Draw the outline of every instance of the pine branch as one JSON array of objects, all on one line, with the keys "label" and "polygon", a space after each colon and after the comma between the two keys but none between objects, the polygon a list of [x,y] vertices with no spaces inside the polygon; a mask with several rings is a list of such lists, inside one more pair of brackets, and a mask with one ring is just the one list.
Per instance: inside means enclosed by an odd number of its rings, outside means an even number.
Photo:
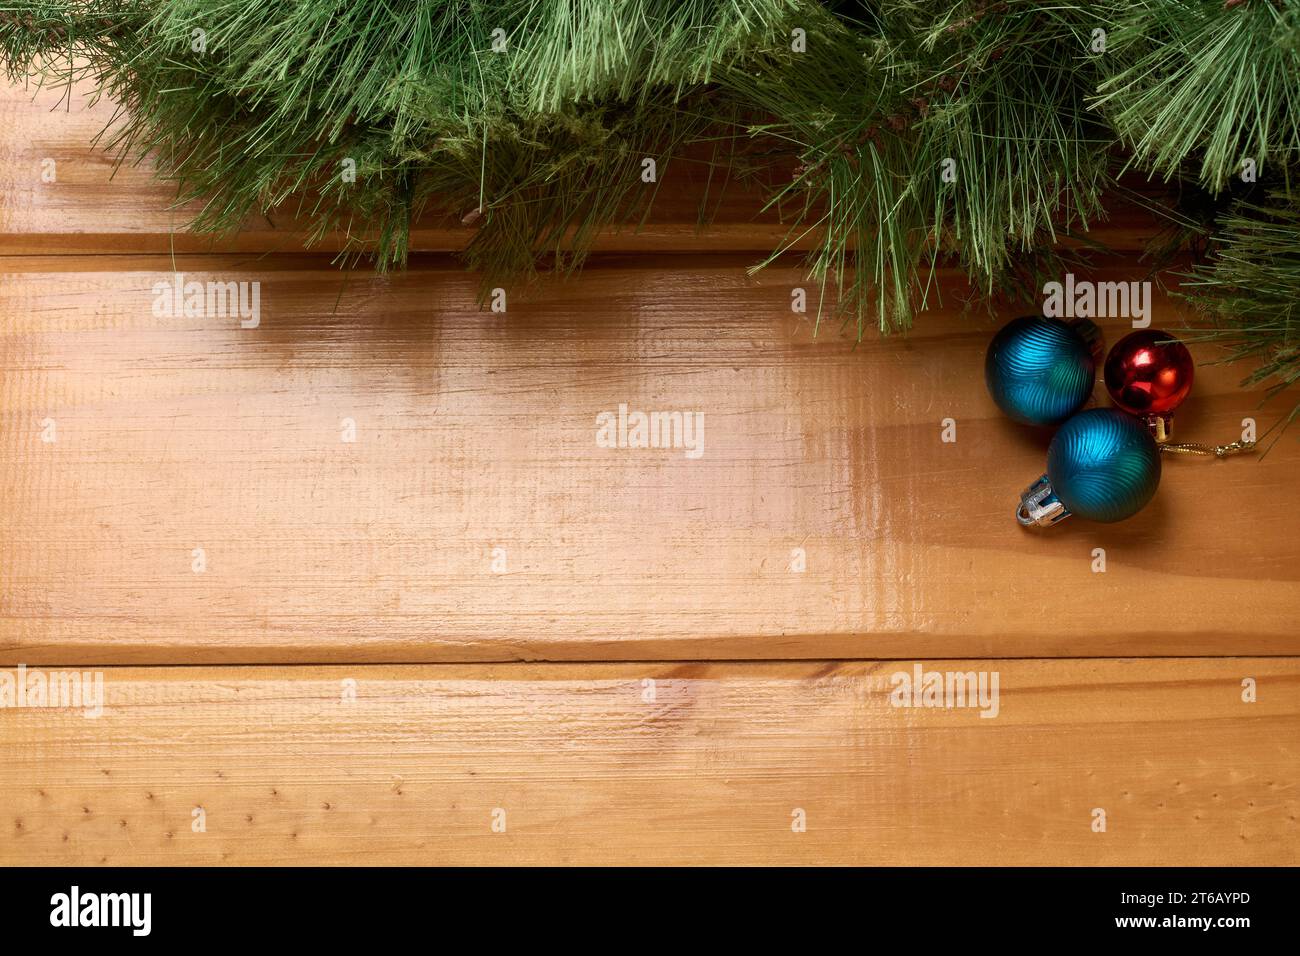
[{"label": "pine branch", "polygon": [[[1264,386],[1268,395],[1274,395],[1300,382],[1300,195],[1285,191],[1274,193],[1262,202],[1239,202],[1221,223],[1221,233],[1214,239],[1212,258],[1187,276],[1179,294],[1208,318],[1213,328],[1190,338],[1219,343],[1225,350],[1224,362],[1248,360],[1257,366],[1242,382],[1244,387]],[[1300,417],[1300,402],[1281,425]]]},{"label": "pine branch", "polygon": [[1045,257],[1059,234],[1083,227],[1100,215],[1100,195],[1109,182],[1107,152],[1114,138],[1085,104],[1094,77],[1087,46],[1089,20],[1078,7],[1002,1],[994,3],[933,2],[890,5],[881,11],[880,35],[825,28],[804,57],[792,61],[776,50],[719,79],[738,99],[776,117],[753,128],[754,134],[778,139],[798,149],[801,163],[795,182],[776,198],[783,202],[802,191],[806,210],[790,240],[812,229],[822,238],[809,263],[815,279],[837,286],[840,302],[863,335],[869,315],[882,331],[909,327],[914,314],[932,305],[935,267],[942,253],[954,253],[986,294],[1012,289],[1029,271],[1019,268],[1017,259]]},{"label": "pine branch", "polygon": [[1227,4],[1213,0],[1122,0],[1101,5],[1100,18],[1116,25],[1109,32],[1107,54],[1100,61],[1108,71],[1093,102],[1108,117],[1121,141],[1132,150],[1132,163],[1171,178],[1190,155],[1200,156],[1200,180],[1207,189],[1217,192],[1251,160],[1259,170],[1300,160],[1300,0],[1258,0]]}]

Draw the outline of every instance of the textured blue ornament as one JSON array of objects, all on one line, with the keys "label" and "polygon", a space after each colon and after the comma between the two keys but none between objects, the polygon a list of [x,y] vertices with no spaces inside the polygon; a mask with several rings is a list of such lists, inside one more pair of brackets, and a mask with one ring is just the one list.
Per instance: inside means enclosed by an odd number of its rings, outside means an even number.
[{"label": "textured blue ornament", "polygon": [[1071,514],[1097,522],[1115,522],[1128,518],[1143,508],[1155,494],[1161,475],[1160,453],[1150,431],[1139,419],[1113,408],[1082,411],[1063,425],[1052,439],[1047,453],[1047,476],[1056,495]]},{"label": "textured blue ornament", "polygon": [[1040,316],[1029,316],[1012,320],[995,335],[987,350],[985,366],[986,385],[997,406],[1013,420],[1030,425],[1053,425],[1065,421],[1091,398],[1100,352],[1100,334],[1092,323],[1069,324],[1059,319]]}]

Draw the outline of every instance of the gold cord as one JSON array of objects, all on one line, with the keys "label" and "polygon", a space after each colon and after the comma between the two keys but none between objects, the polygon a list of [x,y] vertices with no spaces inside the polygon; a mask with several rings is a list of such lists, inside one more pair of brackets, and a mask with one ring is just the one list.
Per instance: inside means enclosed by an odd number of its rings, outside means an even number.
[{"label": "gold cord", "polygon": [[1257,442],[1251,441],[1236,441],[1229,444],[1217,446],[1211,446],[1195,443],[1177,443],[1169,442],[1161,443],[1157,446],[1163,451],[1178,454],[1223,458],[1231,455],[1254,451]]}]

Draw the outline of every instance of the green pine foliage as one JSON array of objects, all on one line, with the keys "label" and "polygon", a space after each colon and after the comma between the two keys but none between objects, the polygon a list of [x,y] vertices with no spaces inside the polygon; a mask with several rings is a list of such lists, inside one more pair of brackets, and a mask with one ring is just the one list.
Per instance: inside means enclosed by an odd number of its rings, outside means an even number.
[{"label": "green pine foliage", "polygon": [[1057,239],[1099,217],[1101,195],[1110,182],[1108,152],[1114,137],[1084,102],[1095,86],[1096,60],[1088,51],[1088,29],[1079,9],[1021,1],[981,5],[965,3],[881,3],[869,22],[815,39],[803,60],[775,54],[720,80],[735,97],[774,119],[750,125],[749,133],[791,144],[801,160],[795,181],[776,195],[780,202],[802,194],[805,203],[798,232],[814,230],[820,241],[810,260],[814,277],[831,281],[863,334],[869,316],[882,331],[909,326],[914,314],[931,304],[933,270],[941,255],[955,255],[986,294],[1016,289],[1029,264],[1051,256]]},{"label": "green pine foliage", "polygon": [[[468,259],[493,276],[528,271],[543,253],[585,248],[598,225],[642,216],[648,195],[639,178],[641,157],[660,156],[662,166],[685,140],[699,136],[713,117],[688,107],[713,71],[758,38],[766,39],[793,9],[791,0],[663,2],[598,0],[554,3],[411,0],[372,4],[325,0],[81,2],[23,4],[0,16],[0,47],[12,76],[34,74],[47,83],[92,76],[125,110],[126,122],[109,143],[126,160],[155,156],[186,199],[204,200],[195,229],[220,233],[236,229],[251,212],[289,211],[312,221],[315,237],[340,229],[385,267],[405,261],[410,223],[427,210],[480,223]],[[340,176],[345,159],[356,163],[355,183]],[[501,31],[508,52],[493,52],[494,31]]]},{"label": "green pine foliage", "polygon": [[[1237,183],[1247,164],[1276,184],[1300,169],[1300,0],[840,0],[376,0],[74,0],[18,3],[0,0],[0,54],[11,76],[49,84],[91,77],[124,111],[108,143],[126,162],[149,158],[203,209],[193,227],[215,233],[236,229],[252,213],[290,212],[310,222],[314,239],[335,231],[349,236],[348,255],[370,255],[381,269],[405,262],[411,223],[423,215],[448,216],[475,226],[466,257],[489,286],[545,268],[575,269],[602,227],[641,222],[656,194],[641,178],[643,157],[655,158],[661,183],[683,162],[706,162],[768,182],[791,232],[774,256],[811,236],[808,267],[829,302],[862,333],[902,329],[937,299],[933,270],[942,261],[957,261],[985,296],[1032,290],[1055,265],[1062,237],[1086,238],[1120,172],[1135,171],[1172,183],[1195,179],[1215,209],[1210,219],[1183,230],[1183,238],[1219,235],[1188,294],[1218,320],[1217,331],[1233,356],[1258,360],[1262,380],[1286,386],[1297,376],[1295,205],[1288,188],[1240,198]],[[356,164],[354,183],[339,174],[348,160]]]},{"label": "green pine foliage", "polygon": [[1095,104],[1104,112],[1119,139],[1132,150],[1130,164],[1172,178],[1190,160],[1197,168],[1202,186],[1218,192],[1252,159],[1259,169],[1295,162],[1300,155],[1300,5],[1293,2],[1163,0],[1134,4],[1108,38],[1107,74],[1099,84]]},{"label": "green pine foliage", "polygon": [[[1300,196],[1287,192],[1270,194],[1268,206],[1241,200],[1221,219],[1213,256],[1190,275],[1182,286],[1182,296],[1207,315],[1212,327],[1201,337],[1225,343],[1227,350],[1224,361],[1248,361],[1256,367],[1244,380],[1243,386],[1264,386],[1268,395],[1275,394],[1300,382],[1300,233]],[[1295,406],[1282,425],[1300,417],[1300,405]]]}]

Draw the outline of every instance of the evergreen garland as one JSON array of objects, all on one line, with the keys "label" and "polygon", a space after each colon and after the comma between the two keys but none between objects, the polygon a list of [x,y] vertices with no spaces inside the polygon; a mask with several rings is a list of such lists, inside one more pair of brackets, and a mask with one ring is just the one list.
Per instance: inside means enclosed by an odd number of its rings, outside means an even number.
[{"label": "evergreen garland", "polygon": [[[92,78],[125,112],[109,143],[125,161],[152,155],[185,198],[203,200],[195,229],[233,231],[253,211],[287,210],[311,222],[313,240],[335,230],[352,238],[346,252],[373,256],[380,269],[405,262],[411,221],[428,212],[475,224],[465,258],[491,284],[530,273],[544,263],[575,269],[600,227],[642,219],[654,197],[639,176],[641,158],[656,157],[662,181],[674,162],[701,160],[777,183],[771,197],[792,220],[790,239],[813,235],[808,268],[859,331],[903,329],[934,300],[933,268],[953,256],[985,295],[1025,288],[1055,266],[1061,237],[1084,236],[1124,171],[1170,184],[1170,200],[1157,205],[1173,226],[1174,245],[1210,251],[1182,290],[1211,320],[1230,357],[1259,361],[1250,381],[1282,388],[1300,378],[1300,203],[1291,181],[1300,167],[1300,0],[1106,0],[1048,3],[1025,0],[885,0],[852,4],[791,0],[112,0],[0,3],[0,52],[11,77],[48,83]],[[355,183],[338,175],[345,159],[356,162]],[[1246,161],[1258,175],[1256,187],[1241,181]]]}]

